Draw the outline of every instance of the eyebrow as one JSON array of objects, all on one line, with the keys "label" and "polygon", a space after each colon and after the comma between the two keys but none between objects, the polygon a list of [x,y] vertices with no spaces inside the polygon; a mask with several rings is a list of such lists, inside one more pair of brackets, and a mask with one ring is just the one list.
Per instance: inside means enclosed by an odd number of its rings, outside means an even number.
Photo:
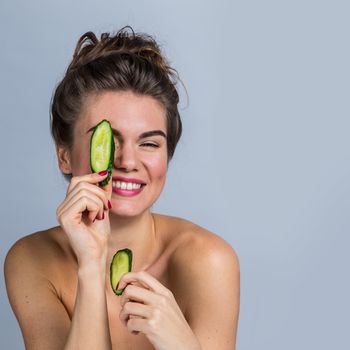
[{"label": "eyebrow", "polygon": [[[153,136],[161,136],[167,139],[167,135],[161,130],[150,130],[152,131],[147,131],[139,135],[138,140]],[[120,131],[116,129],[112,128],[113,134],[118,137],[122,137],[122,135]],[[87,132],[88,133],[92,131],[96,128],[96,126],[92,126]]]}]

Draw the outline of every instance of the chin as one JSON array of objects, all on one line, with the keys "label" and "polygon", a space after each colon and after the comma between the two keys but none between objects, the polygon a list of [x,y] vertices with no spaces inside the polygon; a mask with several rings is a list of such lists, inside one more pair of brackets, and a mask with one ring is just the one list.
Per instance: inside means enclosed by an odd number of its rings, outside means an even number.
[{"label": "chin", "polygon": [[138,207],[134,205],[133,206],[127,205],[116,205],[110,210],[110,214],[115,215],[113,216],[121,217],[130,218],[139,216],[149,209],[147,206],[147,208],[143,207]]},{"label": "chin", "polygon": [[112,204],[112,208],[110,211],[110,213],[116,216],[121,217],[130,218],[139,216],[146,212],[150,210],[154,203],[156,202],[160,195],[161,191],[157,192],[159,193],[154,193],[150,196],[130,197],[122,198],[114,197],[113,194],[111,200]]}]

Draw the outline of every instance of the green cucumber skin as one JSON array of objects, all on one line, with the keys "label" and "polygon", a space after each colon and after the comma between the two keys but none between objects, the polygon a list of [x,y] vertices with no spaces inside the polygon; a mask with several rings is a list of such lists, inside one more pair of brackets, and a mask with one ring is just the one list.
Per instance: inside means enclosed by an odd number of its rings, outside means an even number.
[{"label": "green cucumber skin", "polygon": [[[114,142],[113,132],[111,132],[111,154],[107,170],[108,171],[108,175],[107,176],[103,181],[99,182],[99,186],[103,186],[107,185],[112,176],[113,167],[114,163],[115,143]],[[94,131],[90,139],[90,168],[93,173],[96,172],[92,165],[93,163],[91,157],[91,149]],[[96,130],[99,125],[104,122],[107,122],[110,126],[110,122],[105,119],[103,120],[97,124],[94,130]]]},{"label": "green cucumber skin", "polygon": [[123,292],[125,288],[116,290],[112,283],[112,269],[113,261],[117,254],[121,252],[125,252],[128,256],[128,272],[132,271],[131,270],[132,264],[132,256],[133,258],[132,252],[130,249],[126,248],[122,249],[121,249],[116,252],[113,257],[110,266],[110,281],[113,292],[118,296],[122,295]]}]

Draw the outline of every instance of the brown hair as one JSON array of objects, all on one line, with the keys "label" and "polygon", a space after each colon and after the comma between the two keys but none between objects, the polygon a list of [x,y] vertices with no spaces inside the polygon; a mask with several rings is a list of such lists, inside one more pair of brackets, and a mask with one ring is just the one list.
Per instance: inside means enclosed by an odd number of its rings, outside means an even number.
[{"label": "brown hair", "polygon": [[89,94],[105,91],[131,91],[137,94],[148,95],[159,101],[166,111],[168,162],[172,157],[182,131],[182,125],[178,109],[179,96],[176,87],[178,76],[177,72],[169,66],[158,45],[151,36],[140,33],[135,33],[131,27],[126,26],[112,36],[108,33],[102,33],[99,40],[93,32],[88,32],[81,36],[77,43],[72,61],[69,65],[63,79],[57,86],[51,102],[51,133],[56,144],[72,149],[73,141],[73,130],[85,100]]}]

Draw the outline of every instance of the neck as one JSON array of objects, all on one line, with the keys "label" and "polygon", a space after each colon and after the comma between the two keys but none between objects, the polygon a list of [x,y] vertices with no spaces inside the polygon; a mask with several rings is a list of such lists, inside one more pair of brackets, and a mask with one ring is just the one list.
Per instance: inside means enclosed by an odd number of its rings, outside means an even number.
[{"label": "neck", "polygon": [[152,260],[156,251],[157,245],[156,235],[153,216],[150,211],[145,211],[145,212],[136,217],[121,217],[111,214],[110,213],[111,235],[109,246],[108,255],[110,260],[117,250],[127,248],[131,249],[133,253],[133,271],[137,271],[145,269],[152,263]]}]

